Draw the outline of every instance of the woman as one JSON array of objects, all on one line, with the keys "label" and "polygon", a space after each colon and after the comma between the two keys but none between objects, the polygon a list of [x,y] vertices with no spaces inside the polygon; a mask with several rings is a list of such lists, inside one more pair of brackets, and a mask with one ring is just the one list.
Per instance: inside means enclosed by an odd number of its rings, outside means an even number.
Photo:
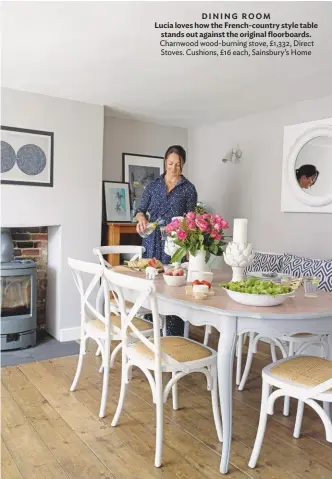
[{"label": "woman", "polygon": [[299,186],[303,189],[307,189],[315,184],[316,181],[318,177],[319,173],[315,166],[314,165],[306,164],[307,165],[302,165],[299,169],[295,170],[296,176]]},{"label": "woman", "polygon": [[[183,147],[177,145],[173,145],[168,148],[165,154],[165,173],[147,186],[142,197],[140,205],[137,211],[136,218],[138,222],[137,227],[138,233],[144,233],[149,222],[153,222],[159,219],[163,220],[165,225],[171,222],[172,218],[177,216],[181,216],[195,209],[197,202],[197,192],[195,186],[186,179],[182,174],[183,167],[186,161],[186,153]],[[164,251],[164,242],[162,241],[160,229],[158,227],[153,233],[143,240],[143,245],[146,250],[145,256],[149,258],[155,258],[160,260],[164,264],[168,264],[171,258]],[[183,321],[175,316],[169,316],[167,319],[167,335],[183,335],[184,325]],[[149,212],[149,220],[145,216]]]}]

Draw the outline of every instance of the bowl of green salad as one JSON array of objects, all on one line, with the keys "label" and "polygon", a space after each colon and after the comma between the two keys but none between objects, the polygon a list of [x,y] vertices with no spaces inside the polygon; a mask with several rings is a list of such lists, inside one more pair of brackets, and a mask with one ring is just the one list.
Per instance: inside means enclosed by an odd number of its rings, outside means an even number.
[{"label": "bowl of green salad", "polygon": [[279,283],[275,283],[272,281],[261,280],[256,277],[237,282],[231,282],[218,285],[223,288],[231,299],[241,304],[253,306],[274,306],[282,304],[288,297],[294,294],[294,292],[290,287]]}]

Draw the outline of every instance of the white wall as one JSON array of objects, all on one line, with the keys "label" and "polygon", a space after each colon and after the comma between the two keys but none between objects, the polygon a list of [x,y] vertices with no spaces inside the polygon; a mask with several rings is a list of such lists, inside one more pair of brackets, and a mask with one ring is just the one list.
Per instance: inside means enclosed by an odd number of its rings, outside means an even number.
[{"label": "white wall", "polygon": [[[255,249],[266,251],[287,251],[319,258],[332,258],[332,215],[315,213],[281,213],[281,186],[283,143],[283,126],[331,117],[332,109],[332,96],[321,99],[296,103],[284,108],[250,116],[233,121],[220,123],[210,126],[189,129],[188,140],[188,147],[190,154],[189,173],[199,192],[200,198],[205,201],[232,223],[233,217],[247,217],[249,221],[249,237]],[[225,153],[238,144],[244,154],[239,164],[221,163]]]},{"label": "white wall", "polygon": [[65,340],[79,337],[79,303],[78,294],[66,261],[70,257],[96,262],[91,249],[100,243],[101,226],[103,137],[104,107],[100,106],[7,89],[2,89],[2,125],[49,131],[54,131],[54,188],[11,185],[2,185],[2,225],[14,227],[37,226],[50,226],[49,251],[49,278],[47,328],[57,339]]},{"label": "white wall", "polygon": [[[104,139],[104,156],[103,179],[111,181],[122,181],[122,153],[132,153],[148,155],[164,156],[166,149],[173,144],[181,144],[187,151],[188,137],[188,131],[184,128],[166,126],[138,121],[115,118],[105,116]],[[187,175],[187,164],[183,174]],[[190,156],[188,153],[188,164],[191,160]]]}]

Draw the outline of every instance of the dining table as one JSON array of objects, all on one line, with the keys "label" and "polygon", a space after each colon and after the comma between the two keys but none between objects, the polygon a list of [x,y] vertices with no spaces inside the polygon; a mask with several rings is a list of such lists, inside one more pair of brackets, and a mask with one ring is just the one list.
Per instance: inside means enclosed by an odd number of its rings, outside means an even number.
[{"label": "dining table", "polygon": [[[231,448],[232,432],[232,384],[233,364],[236,344],[239,333],[253,332],[267,338],[279,338],[284,335],[303,333],[328,334],[329,340],[329,359],[332,360],[332,292],[318,291],[317,297],[306,297],[302,285],[297,289],[294,297],[290,297],[282,304],[275,306],[267,307],[243,305],[231,299],[225,290],[219,285],[231,281],[231,272],[227,273],[215,269],[211,289],[215,294],[203,299],[197,299],[186,293],[185,285],[176,287],[168,286],[161,273],[154,279],[160,315],[175,315],[195,326],[212,326],[220,333],[218,344],[218,384],[223,430],[223,440],[220,471],[223,475],[228,472]],[[113,270],[123,274],[145,278],[145,273],[134,271],[124,266],[116,266]],[[135,293],[126,289],[123,293],[126,300],[135,301]]]}]

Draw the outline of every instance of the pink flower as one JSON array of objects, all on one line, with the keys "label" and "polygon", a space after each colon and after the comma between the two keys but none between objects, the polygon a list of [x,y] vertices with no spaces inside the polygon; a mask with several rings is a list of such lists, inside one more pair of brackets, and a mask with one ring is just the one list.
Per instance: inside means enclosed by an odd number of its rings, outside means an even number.
[{"label": "pink flower", "polygon": [[180,221],[178,219],[174,219],[172,222],[167,225],[165,229],[169,233],[178,229],[180,225]]},{"label": "pink flower", "polygon": [[191,220],[195,220],[196,216],[194,212],[188,212],[186,216],[186,219]]},{"label": "pink flower", "polygon": [[203,219],[210,219],[211,217],[211,215],[206,213],[204,214],[203,215]]},{"label": "pink flower", "polygon": [[201,231],[204,232],[208,231],[210,230],[210,226],[209,226],[208,222],[203,219],[196,219],[196,224]]},{"label": "pink flower", "polygon": [[195,221],[191,220],[188,220],[186,221],[188,229],[193,231],[194,229],[195,231],[196,227]]},{"label": "pink flower", "polygon": [[180,224],[179,218],[178,220],[177,218],[175,219],[170,223],[173,225],[173,229],[175,229],[179,228]]},{"label": "pink flower", "polygon": [[171,233],[173,230],[172,224],[171,223],[169,224],[165,227],[165,231],[168,233]]},{"label": "pink flower", "polygon": [[179,229],[181,230],[177,231],[177,237],[182,241],[184,241],[186,239],[187,235],[187,233],[183,230]]},{"label": "pink flower", "polygon": [[221,240],[222,238],[222,237],[215,228],[213,231],[212,229],[211,236],[210,234],[211,238],[213,238],[215,240]]},{"label": "pink flower", "polygon": [[180,223],[181,224],[179,219],[175,219],[165,227],[167,233],[170,233],[176,230],[180,227]]},{"label": "pink flower", "polygon": [[226,220],[222,220],[220,223],[221,229],[228,229],[229,227],[229,225],[227,221]]},{"label": "pink flower", "polygon": [[228,222],[226,220],[222,219],[221,220],[220,217],[215,221],[214,226],[215,229],[225,229],[229,228]]}]

